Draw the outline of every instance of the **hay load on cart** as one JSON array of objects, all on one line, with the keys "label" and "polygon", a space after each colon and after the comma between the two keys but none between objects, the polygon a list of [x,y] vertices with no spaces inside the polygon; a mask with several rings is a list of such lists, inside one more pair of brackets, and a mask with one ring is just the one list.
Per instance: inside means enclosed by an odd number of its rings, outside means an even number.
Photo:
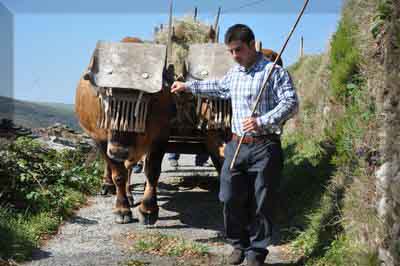
[{"label": "hay load on cart", "polygon": [[[227,51],[224,44],[217,43],[218,33],[214,28],[219,27],[210,25],[195,20],[192,16],[187,16],[182,19],[173,21],[172,35],[170,49],[171,52],[167,64],[173,66],[174,72],[174,80],[185,81],[194,80],[214,79],[222,78],[227,71],[234,63]],[[173,95],[174,104],[172,107],[174,111],[171,121],[171,132],[169,144],[169,150],[173,151],[189,153],[208,152],[204,146],[207,139],[207,131],[215,131],[213,135],[217,135],[223,138],[229,137],[230,127],[231,108],[229,100],[225,100],[200,97],[185,93],[183,94]],[[155,43],[161,43],[168,44],[168,28],[164,28],[155,33]],[[191,147],[184,144],[190,143]]]}]

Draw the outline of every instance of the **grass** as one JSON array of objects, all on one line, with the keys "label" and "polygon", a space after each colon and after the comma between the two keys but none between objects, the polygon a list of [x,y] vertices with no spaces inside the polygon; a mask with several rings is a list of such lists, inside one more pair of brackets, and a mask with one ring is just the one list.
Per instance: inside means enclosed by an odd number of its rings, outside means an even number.
[{"label": "grass", "polygon": [[133,237],[136,241],[133,247],[135,251],[147,253],[160,256],[183,257],[189,258],[200,257],[205,256],[209,254],[207,246],[202,244],[186,240],[180,237],[166,235],[161,233],[153,233],[151,234],[137,234]]},{"label": "grass", "polygon": [[146,266],[152,264],[148,262],[144,262],[139,260],[126,260],[128,261],[119,262],[118,265],[121,266]]},{"label": "grass", "polygon": [[0,257],[20,261],[30,257],[34,248],[36,248],[42,239],[43,236],[51,234],[57,231],[58,226],[60,222],[60,218],[55,216],[49,212],[44,212],[34,215],[16,215],[6,208],[0,206],[0,232],[2,237],[0,239]]},{"label": "grass", "polygon": [[331,69],[331,77],[330,81],[334,96],[344,104],[348,98],[357,82],[357,80],[353,80],[358,72],[359,74],[360,52],[355,44],[354,36],[358,30],[355,24],[345,12],[340,22],[337,30],[333,37],[331,48],[330,57],[331,61],[330,65]]}]

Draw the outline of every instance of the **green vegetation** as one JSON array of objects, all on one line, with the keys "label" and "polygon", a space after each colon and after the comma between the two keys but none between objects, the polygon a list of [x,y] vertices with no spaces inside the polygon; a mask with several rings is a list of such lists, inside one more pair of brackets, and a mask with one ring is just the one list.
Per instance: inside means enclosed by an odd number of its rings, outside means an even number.
[{"label": "green vegetation", "polygon": [[354,36],[357,29],[356,25],[353,24],[350,17],[345,15],[342,19],[334,36],[332,41],[330,57],[331,57],[331,62],[330,66],[331,70],[331,77],[330,82],[334,97],[341,101],[343,104],[348,99],[357,88],[358,79],[357,81],[358,74],[356,75],[359,71],[358,66],[360,58],[359,52],[355,45]]},{"label": "green vegetation", "polygon": [[374,17],[373,23],[370,30],[374,38],[378,38],[378,37],[384,29],[385,27],[386,22],[390,20],[393,11],[392,8],[393,1],[391,0],[379,0],[378,3],[376,14]]},{"label": "green vegetation", "polygon": [[97,190],[100,184],[100,165],[99,160],[91,161],[86,161],[87,155],[81,150],[65,150],[61,152],[44,148],[34,140],[20,137],[14,142],[2,144],[0,148],[0,198],[2,203],[0,207],[0,257],[6,259],[23,260],[29,258],[32,251],[46,235],[56,232],[59,224],[66,217],[72,214],[73,210],[85,201],[85,195],[93,193]]}]

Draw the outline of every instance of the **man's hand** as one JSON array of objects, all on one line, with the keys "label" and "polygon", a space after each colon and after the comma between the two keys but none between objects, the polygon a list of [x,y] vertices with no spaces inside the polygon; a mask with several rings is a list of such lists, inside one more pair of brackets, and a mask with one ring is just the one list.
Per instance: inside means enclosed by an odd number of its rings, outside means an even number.
[{"label": "man's hand", "polygon": [[257,124],[256,117],[247,117],[242,121],[242,125],[243,129],[246,133],[252,132],[256,132],[260,130],[262,128]]},{"label": "man's hand", "polygon": [[176,81],[172,84],[171,88],[171,92],[174,93],[176,93],[187,90],[187,88],[184,82]]}]

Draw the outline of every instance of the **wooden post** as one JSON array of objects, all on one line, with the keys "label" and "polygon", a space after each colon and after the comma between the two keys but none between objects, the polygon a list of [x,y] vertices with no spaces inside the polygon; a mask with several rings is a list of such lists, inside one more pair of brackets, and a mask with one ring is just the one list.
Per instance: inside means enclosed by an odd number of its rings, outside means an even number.
[{"label": "wooden post", "polygon": [[215,25],[211,26],[211,30],[214,30],[215,35],[212,41],[213,42],[215,43],[218,42],[219,32],[218,33],[219,29],[219,19],[221,11],[221,7],[219,7],[217,13],[216,17],[215,18],[214,24]]},{"label": "wooden post", "polygon": [[194,9],[194,17],[193,18],[196,23],[197,20],[197,16],[198,10],[196,6]]},{"label": "wooden post", "polygon": [[221,11],[221,7],[219,7],[217,13],[214,23],[213,29],[216,30],[217,30],[217,29],[219,25],[219,19]]},{"label": "wooden post", "polygon": [[300,57],[301,59],[304,55],[304,41],[303,36],[301,36],[300,47]]}]

